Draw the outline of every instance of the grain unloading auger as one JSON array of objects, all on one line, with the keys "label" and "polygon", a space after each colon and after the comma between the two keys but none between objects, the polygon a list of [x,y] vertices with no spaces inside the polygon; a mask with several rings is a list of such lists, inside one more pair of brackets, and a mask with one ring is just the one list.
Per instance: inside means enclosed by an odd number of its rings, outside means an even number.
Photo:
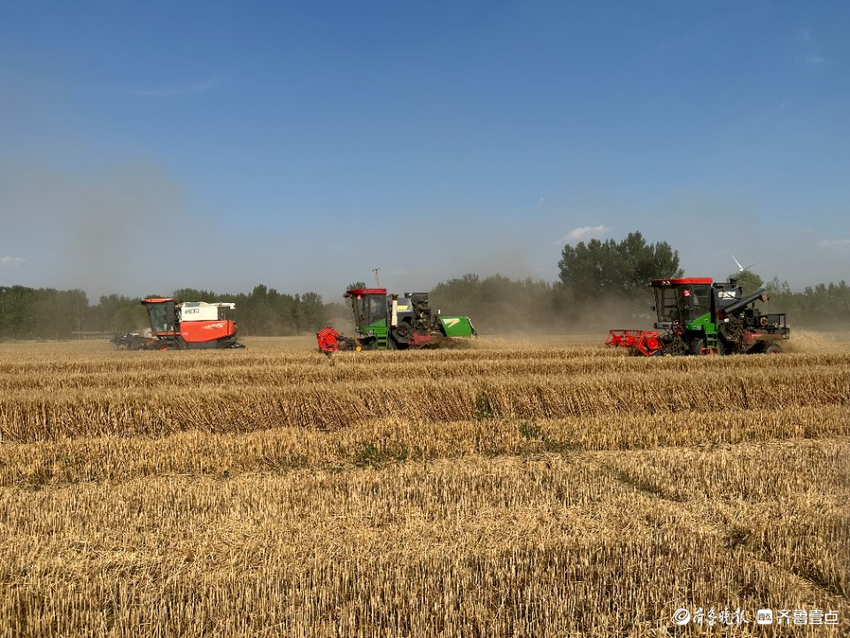
[{"label": "grain unloading auger", "polygon": [[758,301],[768,301],[768,295],[764,289],[745,297],[736,280],[730,278],[728,282],[713,282],[711,278],[683,278],[679,279],[659,279],[649,282],[655,293],[657,320],[653,330],[610,329],[606,346],[628,348],[644,356],[753,353],[781,353],[779,342],[789,338],[790,330],[787,326],[785,313],[762,313],[753,305]]},{"label": "grain unloading auger", "polygon": [[345,337],[332,328],[325,328],[316,333],[320,351],[330,353],[341,350],[382,349],[401,349],[438,347],[451,343],[454,338],[476,336],[476,332],[468,316],[447,316],[432,312],[427,293],[406,293],[402,296],[388,295],[385,288],[358,288],[348,290],[344,296],[351,301],[358,337]]}]

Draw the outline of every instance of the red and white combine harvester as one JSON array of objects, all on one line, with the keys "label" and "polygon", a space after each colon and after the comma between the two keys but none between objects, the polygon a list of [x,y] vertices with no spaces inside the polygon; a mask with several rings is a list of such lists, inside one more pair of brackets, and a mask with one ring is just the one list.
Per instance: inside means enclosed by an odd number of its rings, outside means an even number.
[{"label": "red and white combine harvester", "polygon": [[235,309],[235,303],[179,302],[172,298],[150,298],[142,301],[148,312],[150,323],[150,336],[137,333],[119,333],[111,341],[116,347],[132,350],[202,349],[244,348],[237,340],[237,327],[235,322],[227,317],[227,311]]}]

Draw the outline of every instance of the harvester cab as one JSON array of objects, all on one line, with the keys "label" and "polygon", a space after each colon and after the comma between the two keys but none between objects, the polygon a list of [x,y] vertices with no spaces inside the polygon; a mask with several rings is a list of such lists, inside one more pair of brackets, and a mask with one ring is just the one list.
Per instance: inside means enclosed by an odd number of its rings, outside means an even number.
[{"label": "harvester cab", "polygon": [[316,334],[320,350],[329,353],[339,350],[384,349],[403,349],[440,346],[456,337],[469,337],[477,334],[468,316],[445,316],[431,311],[427,293],[406,293],[402,296],[388,295],[385,288],[355,288],[347,291],[344,296],[351,301],[358,337],[344,337],[332,328],[325,328]]},{"label": "harvester cab", "polygon": [[656,318],[655,330],[611,330],[605,345],[629,348],[644,356],[700,354],[775,353],[782,351],[777,341],[787,339],[790,333],[784,313],[763,314],[753,305],[758,301],[767,301],[769,297],[764,289],[745,297],[735,278],[725,282],[713,282],[711,278],[682,278],[678,279],[655,279],[648,284],[654,289]]},{"label": "harvester cab", "polygon": [[357,333],[364,337],[373,337],[376,342],[376,347],[380,349],[386,349],[388,345],[387,341],[388,335],[387,308],[387,289],[353,289],[346,292],[345,297],[351,300]]},{"label": "harvester cab", "polygon": [[167,299],[148,299],[141,301],[145,306],[149,316],[152,335],[174,334],[179,332],[179,323],[177,307],[176,303],[174,299],[169,298]]},{"label": "harvester cab", "polygon": [[240,348],[244,347],[237,339],[237,326],[227,315],[227,311],[235,309],[235,303],[179,302],[172,298],[150,298],[141,301],[146,308],[149,318],[151,333],[149,337],[132,333],[122,333],[111,340],[118,348],[159,350],[172,349],[199,349]]}]

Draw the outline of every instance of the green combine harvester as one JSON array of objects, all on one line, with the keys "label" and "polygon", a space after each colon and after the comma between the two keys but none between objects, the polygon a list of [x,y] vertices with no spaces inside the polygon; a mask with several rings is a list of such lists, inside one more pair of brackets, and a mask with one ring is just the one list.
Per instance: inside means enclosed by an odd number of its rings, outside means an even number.
[{"label": "green combine harvester", "polygon": [[402,296],[387,294],[387,290],[382,288],[355,288],[347,291],[344,296],[351,300],[358,337],[344,337],[332,328],[325,328],[316,333],[320,350],[330,353],[340,350],[389,350],[434,347],[446,345],[456,338],[473,336],[477,334],[469,317],[463,316],[446,316],[431,311],[427,293],[406,293]]},{"label": "green combine harvester", "polygon": [[789,338],[790,331],[784,313],[763,313],[753,305],[758,301],[768,301],[768,296],[765,288],[745,297],[734,277],[725,282],[715,282],[710,278],[680,278],[676,279],[657,279],[650,282],[655,294],[657,318],[654,330],[615,329],[610,331],[606,342],[608,346],[630,348],[636,353],[647,356],[762,353],[773,354],[781,352],[780,342]]}]

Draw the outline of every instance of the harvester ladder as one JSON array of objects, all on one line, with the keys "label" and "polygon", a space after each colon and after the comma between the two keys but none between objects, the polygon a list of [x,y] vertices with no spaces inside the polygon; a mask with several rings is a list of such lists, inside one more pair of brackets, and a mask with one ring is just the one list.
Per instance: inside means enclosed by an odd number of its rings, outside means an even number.
[{"label": "harvester ladder", "polygon": [[719,354],[718,345],[717,334],[716,330],[712,330],[706,327],[705,334],[705,346],[707,353],[714,354]]},{"label": "harvester ladder", "polygon": [[376,333],[375,337],[376,341],[376,348],[380,350],[384,350],[388,348],[388,336],[386,333],[380,334],[382,333]]}]

